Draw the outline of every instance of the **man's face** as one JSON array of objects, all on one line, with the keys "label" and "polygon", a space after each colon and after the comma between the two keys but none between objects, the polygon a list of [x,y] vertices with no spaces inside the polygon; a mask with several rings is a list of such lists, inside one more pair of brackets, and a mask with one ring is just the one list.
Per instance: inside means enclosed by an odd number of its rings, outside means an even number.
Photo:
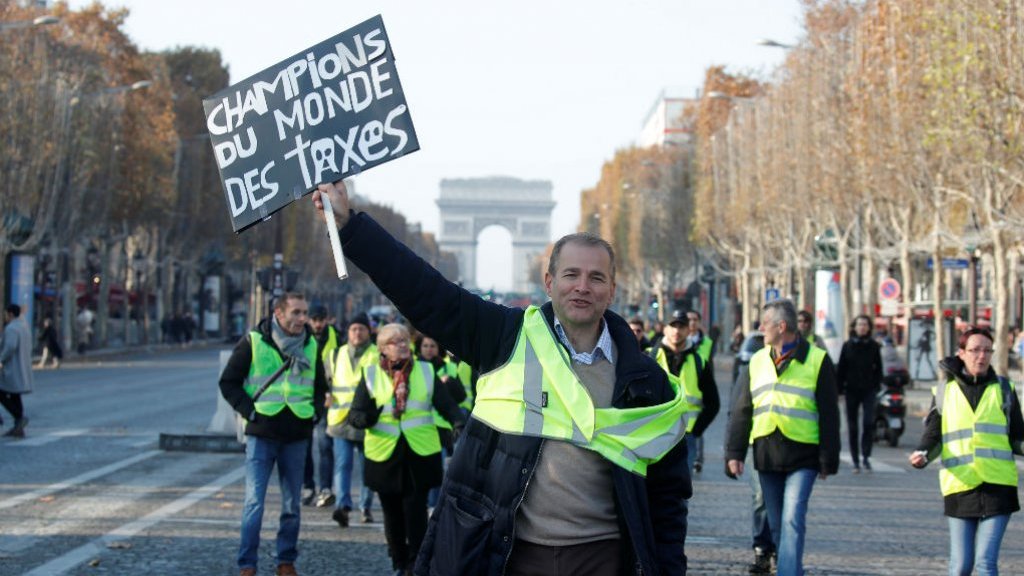
[{"label": "man's face", "polygon": [[690,332],[695,334],[701,330],[701,322],[700,317],[695,313],[691,312],[687,314],[688,324],[688,328]]},{"label": "man's face", "polygon": [[555,276],[545,272],[544,282],[547,295],[551,298],[554,311],[559,320],[568,327],[585,328],[596,327],[614,298],[615,284],[611,274],[611,259],[606,250],[599,246],[589,246],[576,243],[568,243],[562,247]]},{"label": "man's face", "polygon": [[308,304],[305,299],[293,298],[288,298],[283,309],[279,309],[275,308],[274,315],[282,329],[291,336],[295,336],[303,333],[305,325],[308,320]]},{"label": "man's face", "polygon": [[369,331],[367,327],[361,324],[350,324],[348,331],[348,343],[353,346],[358,347],[366,343],[369,339]]},{"label": "man's face", "polygon": [[764,335],[764,342],[766,346],[774,346],[783,344],[783,335],[785,327],[784,323],[775,319],[774,315],[769,312],[765,314],[760,326],[760,329]]},{"label": "man's face", "polygon": [[5,310],[4,313],[4,321],[5,323],[9,323],[13,320],[14,316],[9,312]]},{"label": "man's face", "polygon": [[688,334],[687,324],[680,322],[673,322],[665,326],[663,333],[663,340],[673,348],[679,348],[684,342]]},{"label": "man's face", "polygon": [[638,323],[631,323],[630,326],[633,333],[638,342],[642,341],[644,337],[643,325]]},{"label": "man's face", "polygon": [[311,318],[310,323],[312,330],[315,334],[319,336],[327,326],[328,322],[326,317],[320,317],[318,318]]}]

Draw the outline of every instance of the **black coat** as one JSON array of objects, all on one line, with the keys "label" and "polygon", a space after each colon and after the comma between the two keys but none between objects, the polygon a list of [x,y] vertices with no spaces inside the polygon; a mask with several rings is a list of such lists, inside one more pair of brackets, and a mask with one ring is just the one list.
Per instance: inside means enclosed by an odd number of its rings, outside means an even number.
[{"label": "black coat", "polygon": [[[292,411],[286,408],[274,416],[266,416],[255,413],[255,404],[244,389],[244,383],[249,373],[252,360],[252,352],[249,332],[236,345],[219,381],[219,387],[222,395],[231,407],[246,420],[245,434],[275,440],[287,442],[311,438],[314,423],[322,417],[326,410],[324,403],[327,387],[323,363],[319,349],[316,355],[313,404],[316,416],[312,419],[299,419]],[[270,318],[264,318],[255,330],[266,343],[284,357],[273,341]],[[314,336],[307,325],[305,344]]]},{"label": "black coat", "polygon": [[[978,518],[1019,511],[1020,507],[1017,487],[984,483],[975,489],[943,497],[945,515],[957,518]],[[975,409],[988,385],[999,381],[995,371],[990,367],[988,375],[979,379],[966,375],[963,369],[963,362],[954,355],[940,362],[941,378],[955,380],[971,407]],[[939,457],[942,448],[941,415],[937,412],[934,398],[925,422],[925,429],[917,449],[927,453],[929,461]],[[1010,396],[1010,416],[1008,424],[1008,434],[1011,446],[1015,454],[1024,455],[1021,444],[1024,440],[1024,420],[1016,393]]]},{"label": "black coat", "polygon": [[[417,454],[408,444],[402,434],[392,455],[385,462],[375,462],[367,458],[364,467],[364,481],[367,487],[379,493],[401,493],[409,489],[425,491],[441,484],[443,472],[441,453],[425,456]],[[364,377],[356,390],[348,418],[351,425],[358,429],[367,429],[373,427],[378,421],[381,411],[368,390]],[[448,393],[445,386],[441,386],[439,381],[435,381],[434,393],[431,401],[436,410],[458,430],[465,424],[461,412]],[[408,486],[405,482],[411,479],[412,486]],[[413,366],[412,370],[418,370],[419,366]]]},{"label": "black coat", "polygon": [[[545,439],[501,433],[471,417],[449,466],[439,504],[435,510],[418,557],[415,574],[502,574],[507,563],[515,537],[515,518]],[[485,301],[451,282],[384,231],[376,222],[363,213],[353,216],[340,232],[346,256],[366,273],[412,324],[483,374],[503,365],[513,352],[524,318],[524,311]],[[685,442],[681,442],[660,461],[650,466],[646,478],[613,466],[613,487],[624,546],[623,573],[652,575],[685,574],[684,538],[686,512],[682,501],[692,493],[686,461]],[[641,352],[625,320],[610,311],[603,316],[618,350],[612,406],[623,408],[652,405],[669,401],[674,396],[663,369]],[[553,310],[549,303],[541,309],[548,324],[553,324]]]},{"label": "black coat", "polygon": [[[835,474],[838,469],[840,448],[840,427],[834,369],[831,360],[826,354],[819,372],[815,393],[815,398],[819,415],[819,445],[794,442],[786,437],[779,430],[754,440],[754,463],[756,471],[791,472],[805,467],[830,475]],[[741,368],[735,386],[726,437],[725,454],[726,461],[735,460],[744,461],[749,443],[749,438],[753,420],[749,370],[749,365]],[[801,337],[792,359],[785,362],[779,372],[784,372],[792,360],[805,361],[811,346]]]},{"label": "black coat", "polygon": [[869,337],[863,338],[853,337],[845,342],[842,348],[840,358],[836,372],[839,394],[847,394],[859,397],[876,394],[880,387],[883,376],[882,360],[880,351],[882,347],[875,340]]}]

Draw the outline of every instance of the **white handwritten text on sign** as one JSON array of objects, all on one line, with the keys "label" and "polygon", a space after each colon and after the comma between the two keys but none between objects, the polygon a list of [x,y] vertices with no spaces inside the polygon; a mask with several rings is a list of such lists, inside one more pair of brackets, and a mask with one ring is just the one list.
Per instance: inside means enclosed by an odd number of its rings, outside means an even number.
[{"label": "white handwritten text on sign", "polygon": [[337,180],[419,149],[418,143],[381,16],[376,16],[269,68],[204,100],[206,119],[235,232],[239,232],[314,189],[318,183]]}]

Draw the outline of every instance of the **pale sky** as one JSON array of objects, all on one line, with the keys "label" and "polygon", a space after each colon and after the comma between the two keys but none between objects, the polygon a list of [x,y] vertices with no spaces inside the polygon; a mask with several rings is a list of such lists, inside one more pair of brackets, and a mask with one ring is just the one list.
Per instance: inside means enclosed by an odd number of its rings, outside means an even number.
[{"label": "pale sky", "polygon": [[[429,231],[439,232],[438,188],[442,179],[502,176],[552,181],[555,206],[551,228],[552,240],[577,229],[580,192],[598,183],[602,164],[636,141],[645,118],[664,88],[693,97],[709,65],[726,65],[731,70],[767,76],[783,59],[783,50],[756,45],[763,37],[793,44],[801,34],[799,0],[518,0],[514,2],[361,0],[357,3],[323,0],[270,1],[266,0],[107,0],[103,4],[130,8],[126,32],[142,49],[159,51],[183,45],[219,49],[235,83],[379,13],[383,17],[421,150],[356,177],[357,192],[379,203],[389,205]],[[509,233],[490,227],[480,235],[478,285],[506,290],[511,284],[511,249]],[[71,0],[72,8],[81,8],[93,0]],[[231,226],[225,204],[225,226]]]}]

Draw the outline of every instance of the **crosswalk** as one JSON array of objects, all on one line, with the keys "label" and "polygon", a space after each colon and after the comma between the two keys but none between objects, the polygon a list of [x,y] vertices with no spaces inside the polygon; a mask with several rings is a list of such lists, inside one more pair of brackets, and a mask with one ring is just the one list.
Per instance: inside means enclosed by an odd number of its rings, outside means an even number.
[{"label": "crosswalk", "polygon": [[74,429],[32,429],[27,432],[31,435],[23,439],[5,439],[4,445],[15,449],[36,448],[49,445],[59,441],[80,437],[87,437],[105,440],[111,447],[122,448],[142,448],[154,446],[159,442],[159,433],[135,433],[131,434],[113,433],[80,428]]}]

